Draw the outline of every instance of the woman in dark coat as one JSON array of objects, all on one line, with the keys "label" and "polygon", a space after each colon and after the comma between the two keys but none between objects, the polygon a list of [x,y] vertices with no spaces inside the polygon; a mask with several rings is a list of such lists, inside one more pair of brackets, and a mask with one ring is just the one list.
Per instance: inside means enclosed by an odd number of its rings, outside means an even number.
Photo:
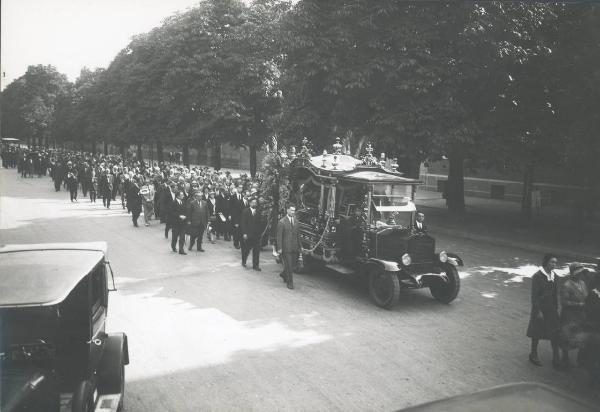
[{"label": "woman in dark coat", "polygon": [[553,351],[553,367],[559,368],[559,356],[558,335],[560,323],[559,322],[556,277],[554,270],[557,264],[557,257],[550,254],[544,256],[540,270],[533,275],[532,279],[531,302],[531,313],[527,332],[527,336],[531,338],[531,351],[529,355],[530,362],[537,366],[541,366],[538,356],[537,350],[539,340],[550,340]]}]

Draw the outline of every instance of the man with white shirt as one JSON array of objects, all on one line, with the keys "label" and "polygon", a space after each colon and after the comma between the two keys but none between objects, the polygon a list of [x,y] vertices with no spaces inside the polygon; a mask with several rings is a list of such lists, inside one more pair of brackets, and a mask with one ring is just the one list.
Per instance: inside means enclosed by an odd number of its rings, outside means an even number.
[{"label": "man with white shirt", "polygon": [[427,233],[427,227],[424,223],[425,218],[424,213],[420,212],[417,212],[415,224],[414,222],[413,227],[413,232],[418,233]]},{"label": "man with white shirt", "polygon": [[287,215],[280,220],[277,227],[277,252],[282,258],[284,270],[280,275],[283,279],[289,289],[294,289],[293,282],[293,269],[298,259],[298,254],[302,249],[298,227],[297,220],[295,216],[295,206],[290,204],[287,208]]},{"label": "man with white shirt", "polygon": [[170,223],[172,230],[171,248],[173,252],[177,252],[176,248],[177,242],[179,247],[178,253],[184,255],[188,254],[184,251],[185,235],[185,231],[187,220],[187,214],[186,206],[184,203],[184,191],[179,191],[176,195],[176,199],[172,204],[170,210],[168,223]]},{"label": "man with white shirt", "polygon": [[257,208],[257,200],[253,198],[249,202],[249,207],[243,210],[241,218],[242,249],[242,266],[246,267],[247,256],[252,252],[252,262],[253,270],[257,271],[261,271],[259,263],[261,228],[261,220],[259,212]]}]

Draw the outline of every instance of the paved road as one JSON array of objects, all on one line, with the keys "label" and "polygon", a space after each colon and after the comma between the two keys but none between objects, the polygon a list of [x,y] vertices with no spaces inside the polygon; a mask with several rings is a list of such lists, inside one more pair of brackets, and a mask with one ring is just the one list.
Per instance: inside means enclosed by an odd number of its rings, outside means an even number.
[{"label": "paved road", "polygon": [[597,403],[600,397],[587,391],[584,371],[556,372],[550,367],[550,346],[542,342],[540,356],[545,366],[539,369],[527,363],[528,341],[524,334],[528,320],[529,278],[541,257],[515,248],[494,246],[439,235],[437,247],[462,255],[467,265],[462,272],[462,293],[450,306],[434,302],[427,290],[402,292],[400,304],[392,311],[380,310],[369,301],[366,290],[338,275],[324,273],[296,276],[294,292],[285,289],[278,275],[279,269],[266,250],[262,254],[262,273],[242,269],[238,253],[229,242],[205,246],[206,253],[191,252],[187,257],[173,254],[156,220],[151,227],[133,228],[128,215],[116,205],[110,211],[85,199],[71,205],[66,191],[55,193],[49,178],[20,179],[14,170],[0,170],[0,243],[106,240],[119,291],[111,294],[108,329],[129,334],[131,363],[127,368],[127,411],[269,410],[294,411],[342,410],[359,411],[388,411],[448,396],[515,381],[534,381],[550,384]]}]

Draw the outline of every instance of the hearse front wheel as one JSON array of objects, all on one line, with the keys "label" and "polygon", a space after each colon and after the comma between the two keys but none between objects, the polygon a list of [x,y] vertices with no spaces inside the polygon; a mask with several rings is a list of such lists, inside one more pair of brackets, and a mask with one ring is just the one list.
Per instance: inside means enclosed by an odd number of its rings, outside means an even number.
[{"label": "hearse front wheel", "polygon": [[79,384],[74,392],[72,400],[72,412],[93,412],[94,408],[94,388],[92,384],[89,380],[84,380]]},{"label": "hearse front wheel", "polygon": [[447,264],[444,268],[447,279],[447,281],[438,278],[430,287],[431,295],[437,300],[445,304],[452,302],[458,295],[460,288],[460,278],[457,270],[452,264]]},{"label": "hearse front wheel", "polygon": [[374,268],[369,275],[369,291],[371,297],[377,306],[387,309],[391,309],[399,300],[400,286],[399,279],[395,272],[389,272],[379,268]]}]

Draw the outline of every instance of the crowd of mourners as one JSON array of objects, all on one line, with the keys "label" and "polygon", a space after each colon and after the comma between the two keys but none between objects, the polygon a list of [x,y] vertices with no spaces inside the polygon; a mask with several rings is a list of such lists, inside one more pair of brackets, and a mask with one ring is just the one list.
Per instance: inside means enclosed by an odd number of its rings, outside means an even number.
[{"label": "crowd of mourners", "polygon": [[[90,153],[13,148],[1,153],[4,167],[16,168],[23,178],[43,177],[49,172],[57,192],[63,187],[68,190],[71,202],[79,202],[79,192],[92,203],[102,200],[103,206],[121,208],[131,214],[132,225],[138,228],[138,220],[143,211],[144,225],[149,226],[154,218],[165,224],[164,235],[167,239],[171,230],[171,250],[185,255],[186,234],[189,238],[188,251],[195,247],[201,252],[204,239],[215,244],[216,240],[233,241],[235,248],[242,249],[242,265],[246,267],[246,260],[252,251],[252,269],[259,270],[259,253],[266,230],[266,218],[260,212],[259,181],[244,174],[237,176],[205,167],[186,167],[172,162],[148,163],[131,155],[124,158],[119,155],[94,155]],[[598,270],[591,272],[579,263],[570,264],[568,276],[562,278],[555,274],[558,258],[554,255],[545,255],[540,270],[532,276],[531,313],[527,334],[531,339],[530,363],[542,367],[538,354],[538,341],[549,340],[553,350],[553,366],[557,369],[569,369],[569,351],[578,349],[578,364],[589,370],[592,386],[600,389],[600,279]],[[285,217],[280,222],[277,232],[280,254],[285,257],[292,251],[295,255],[301,248],[294,217],[294,206],[289,206]],[[293,284],[291,275],[293,258],[289,256],[281,276],[292,290]]]},{"label": "crowd of mourners", "polygon": [[[235,175],[228,171],[219,171],[206,167],[187,167],[180,164],[168,162],[147,162],[134,156],[108,155],[56,150],[12,148],[2,153],[3,164],[7,167],[16,167],[23,178],[43,177],[49,173],[56,191],[67,189],[71,202],[87,201],[92,203],[101,202],[107,209],[118,207],[130,213],[133,226],[138,227],[142,215],[144,225],[149,227],[154,219],[165,225],[164,234],[166,239],[171,231],[171,247],[174,253],[186,254],[185,245],[189,251],[196,245],[197,250],[203,252],[203,239],[214,244],[217,240],[232,241],[236,249],[242,249],[242,264],[246,267],[246,259],[252,251],[253,268],[259,270],[258,254],[266,229],[266,218],[257,207],[262,202],[259,196],[259,181],[245,174]],[[251,208],[249,223],[243,221],[243,210]]]}]

